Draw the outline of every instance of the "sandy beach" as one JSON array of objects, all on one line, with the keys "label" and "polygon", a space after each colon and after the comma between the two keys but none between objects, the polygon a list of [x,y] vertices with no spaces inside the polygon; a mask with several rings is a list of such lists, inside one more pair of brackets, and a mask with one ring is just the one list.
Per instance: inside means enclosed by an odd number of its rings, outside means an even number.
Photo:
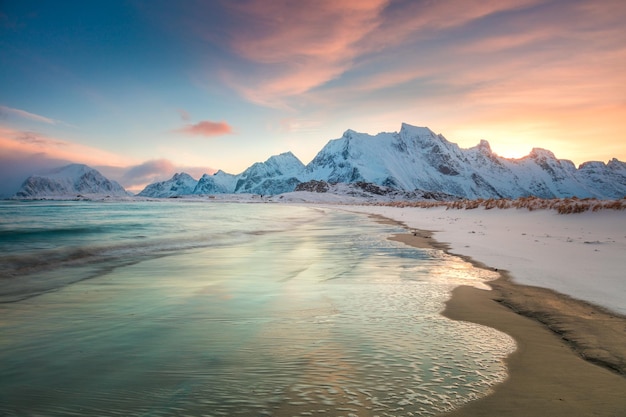
[{"label": "sandy beach", "polygon": [[[468,286],[456,288],[443,313],[449,318],[483,324],[511,335],[518,345],[517,351],[506,359],[510,377],[489,395],[449,414],[453,416],[592,416],[626,416],[626,318],[610,309],[616,299],[609,296],[602,306],[574,298],[548,288],[520,284],[515,273],[525,271],[523,256],[518,256],[518,263],[508,262],[514,272],[498,269],[501,277],[489,283],[491,292]],[[458,246],[469,247],[467,240],[458,231],[481,224],[483,236],[491,236],[493,245],[502,256],[514,259],[516,254],[528,254],[532,249],[522,247],[518,239],[498,239],[501,231],[483,227],[492,213],[465,211],[395,210],[387,208],[360,208],[359,211],[372,212],[412,228],[411,233],[396,235],[390,238],[416,247],[440,249],[455,254],[464,253]],[[496,213],[492,227],[496,227],[498,219],[508,218],[508,228],[517,227],[527,231],[519,234],[522,238],[533,231],[532,219],[536,228],[538,223],[547,237],[557,235],[565,227],[578,230],[578,235],[570,232],[566,244],[579,239],[582,245],[591,245],[583,240],[592,233],[605,235],[609,263],[594,265],[593,258],[585,260],[606,280],[594,279],[595,284],[605,285],[606,294],[620,289],[620,281],[614,287],[611,272],[603,275],[603,269],[616,268],[621,272],[624,261],[619,255],[624,243],[624,213],[594,213],[596,218],[563,216],[552,223],[554,212],[532,213],[503,210]],[[496,269],[482,262],[490,250],[484,240],[478,257],[461,256],[480,267]],[[453,244],[435,239],[446,222],[455,224],[457,231],[444,230],[452,239]],[[581,274],[570,275],[570,293],[581,294],[580,282],[585,282]],[[551,250],[553,262],[562,264],[568,255],[557,243]],[[556,281],[567,282],[568,267]],[[622,239],[606,237],[610,224],[615,235]],[[416,229],[418,222],[421,227],[430,226],[430,230]],[[546,286],[555,286],[553,281],[545,280]],[[605,225],[594,230],[589,230],[599,224]],[[541,282],[541,276],[533,278]]]}]

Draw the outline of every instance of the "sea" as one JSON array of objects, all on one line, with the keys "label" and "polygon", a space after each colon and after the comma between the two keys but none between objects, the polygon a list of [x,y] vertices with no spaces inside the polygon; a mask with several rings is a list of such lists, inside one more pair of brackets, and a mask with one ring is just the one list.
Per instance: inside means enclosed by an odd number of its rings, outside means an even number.
[{"label": "sea", "polygon": [[494,272],[477,268],[460,258],[432,249],[418,249],[387,239],[391,234],[408,232],[404,228],[349,211],[350,207],[170,200],[158,201],[0,201],[0,416],[434,416],[484,396],[508,376],[503,360],[517,347],[510,336],[481,325],[447,319],[441,313],[452,289],[460,285],[484,286],[486,281],[497,278]]}]

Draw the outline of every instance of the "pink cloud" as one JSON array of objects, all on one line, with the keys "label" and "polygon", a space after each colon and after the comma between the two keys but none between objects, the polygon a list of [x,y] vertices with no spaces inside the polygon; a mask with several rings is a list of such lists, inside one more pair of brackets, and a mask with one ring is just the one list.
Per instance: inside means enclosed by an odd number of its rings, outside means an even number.
[{"label": "pink cloud", "polygon": [[197,179],[206,173],[211,174],[217,170],[204,166],[192,166],[176,164],[168,159],[161,159],[149,160],[139,164],[132,160],[100,149],[87,146],[66,140],[50,137],[40,133],[31,131],[21,131],[0,125],[0,176],[3,180],[0,184],[0,198],[11,196],[16,192],[20,185],[28,176],[45,169],[61,166],[70,163],[84,163],[97,169],[109,178],[117,181],[130,191],[139,193],[147,184],[171,178],[175,172],[185,172]]},{"label": "pink cloud", "polygon": [[124,179],[141,179],[166,176],[171,175],[175,172],[175,166],[171,161],[164,159],[160,159],[156,160],[151,160],[128,168],[124,175]]},{"label": "pink cloud", "polygon": [[99,167],[103,173],[118,181],[128,190],[136,193],[142,190],[148,185],[152,183],[169,179],[176,173],[180,172],[184,172],[192,176],[193,178],[198,179],[204,174],[213,174],[216,170],[208,167],[186,166],[178,165],[167,159],[148,160],[140,164],[124,167]]},{"label": "pink cloud", "polygon": [[56,138],[32,131],[22,131],[0,125],[0,176],[3,180],[0,184],[0,197],[9,197],[15,193],[23,181],[29,176],[42,170],[58,167],[72,162],[77,163],[83,163],[93,166],[104,164],[113,164],[126,165],[130,163],[129,159],[100,149],[83,145],[70,141]]},{"label": "pink cloud", "polygon": [[[237,30],[227,35],[224,40],[239,55],[264,67],[253,74],[241,74],[234,70],[224,71],[224,80],[250,101],[275,107],[289,107],[286,102],[322,86],[361,66],[368,55],[431,36],[438,31],[461,26],[493,14],[519,9],[536,4],[540,0],[469,0],[461,7],[456,0],[442,0],[435,2],[407,2],[401,5],[393,4],[388,0],[352,1],[340,1],[331,0],[308,3],[286,1],[267,2],[262,0],[249,0],[243,2],[231,3],[227,6],[238,22]],[[404,73],[401,79],[411,79],[410,74]]]},{"label": "pink cloud", "polygon": [[237,31],[232,33],[232,45],[239,54],[253,61],[264,63],[282,63],[294,59],[320,58],[327,62],[354,55],[351,46],[376,25],[376,21],[387,0],[351,1],[320,0],[314,3],[307,3],[288,1],[280,1],[268,2],[260,0],[251,0],[241,3],[232,3],[230,7],[248,26],[246,31]]},{"label": "pink cloud", "polygon": [[467,0],[460,4],[458,0],[440,0],[429,2],[417,1],[407,2],[401,7],[391,7],[382,18],[384,22],[364,40],[359,46],[369,51],[374,51],[389,47],[400,45],[406,42],[413,42],[417,39],[432,38],[440,31],[463,26],[492,14],[519,10],[539,3],[543,0]]},{"label": "pink cloud", "polygon": [[186,124],[183,128],[176,130],[179,132],[192,135],[205,136],[209,137],[212,136],[216,136],[234,133],[232,127],[225,122],[200,121],[200,122],[193,124]]},{"label": "pink cloud", "polygon": [[62,160],[83,163],[91,165],[97,165],[104,162],[111,164],[125,165],[129,163],[128,158],[96,148],[70,141],[51,137],[34,131],[24,131],[0,126],[0,153],[7,155],[39,155],[48,159]]},{"label": "pink cloud", "polygon": [[[601,7],[582,2],[572,3],[572,7],[562,7],[558,4],[536,5],[537,1],[467,2],[468,7],[454,9],[454,2],[442,0],[425,7],[425,2],[410,2],[401,10],[387,13],[384,24],[365,42],[384,46],[382,53],[369,56],[367,62],[359,68],[358,74],[349,74],[342,82],[314,93],[317,100],[323,99],[331,105],[336,96],[350,101],[364,97],[379,99],[392,96],[397,100],[402,93],[400,89],[388,90],[399,85],[418,92],[409,104],[415,107],[427,100],[430,107],[440,98],[453,101],[454,109],[466,103],[471,108],[496,106],[495,111],[504,105],[518,106],[518,113],[529,107],[602,105],[622,102],[622,90],[615,86],[624,85],[626,74],[623,70],[626,57],[626,50],[619,41],[624,38],[624,27],[620,19],[626,9],[623,2],[607,2],[609,14]],[[461,31],[467,36],[446,42],[447,29],[465,25]],[[479,25],[474,22],[494,14],[503,15]],[[428,37],[440,39],[443,33],[443,40],[433,49]],[[416,45],[400,46],[405,42],[410,43],[417,39]],[[395,45],[401,45],[396,48],[384,48]]]},{"label": "pink cloud", "polygon": [[347,1],[324,0],[311,3],[285,1],[269,2],[257,0],[251,0],[241,3],[229,3],[227,7],[241,23],[238,27],[245,27],[247,30],[238,30],[228,34],[226,41],[237,54],[250,61],[260,64],[259,72],[255,74],[240,74],[233,70],[225,71],[224,80],[251,101],[279,108],[283,99],[307,92],[336,78],[352,67],[354,58],[360,53],[355,45],[380,24],[379,16],[386,4],[387,0]]}]

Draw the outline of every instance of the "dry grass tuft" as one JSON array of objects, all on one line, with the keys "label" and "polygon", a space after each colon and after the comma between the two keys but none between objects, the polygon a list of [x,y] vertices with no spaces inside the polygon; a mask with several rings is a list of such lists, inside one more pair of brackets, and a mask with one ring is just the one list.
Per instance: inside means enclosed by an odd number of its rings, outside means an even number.
[{"label": "dry grass tuft", "polygon": [[462,209],[469,210],[481,208],[488,210],[496,208],[501,209],[515,208],[520,209],[524,208],[530,211],[537,210],[555,210],[560,214],[569,214],[580,213],[590,211],[596,212],[602,210],[626,210],[626,197],[620,200],[600,200],[593,198],[588,198],[580,199],[576,197],[566,198],[544,199],[530,196],[513,199],[485,199],[446,201],[407,201],[370,203],[369,205],[399,207],[416,207],[421,208],[444,207],[448,209]]}]

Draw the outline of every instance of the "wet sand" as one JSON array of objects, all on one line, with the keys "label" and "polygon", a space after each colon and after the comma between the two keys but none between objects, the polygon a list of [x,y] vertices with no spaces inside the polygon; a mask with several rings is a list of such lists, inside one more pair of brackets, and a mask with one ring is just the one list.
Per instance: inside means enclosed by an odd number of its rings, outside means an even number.
[{"label": "wet sand", "polygon": [[[442,313],[451,319],[468,321],[492,327],[512,336],[518,345],[518,350],[506,359],[509,377],[505,382],[495,387],[493,393],[447,415],[456,417],[481,416],[626,416],[626,319],[596,306],[573,299],[548,289],[515,284],[506,271],[498,271],[502,277],[489,283],[493,290],[487,291],[465,286],[456,288]],[[408,234],[393,235],[390,239],[421,248],[449,249],[445,243],[434,241],[429,231],[414,231]],[[466,257],[462,257],[479,267],[489,267]],[[388,219],[384,222],[398,223]]]}]

